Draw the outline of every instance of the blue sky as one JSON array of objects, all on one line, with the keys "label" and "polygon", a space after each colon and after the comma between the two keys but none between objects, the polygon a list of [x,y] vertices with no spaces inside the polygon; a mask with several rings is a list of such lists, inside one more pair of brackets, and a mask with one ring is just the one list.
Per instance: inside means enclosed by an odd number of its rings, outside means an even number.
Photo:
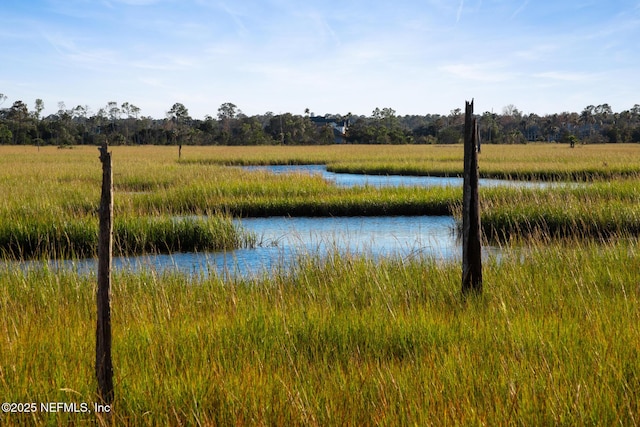
[{"label": "blue sky", "polygon": [[500,111],[509,103],[526,113],[546,114],[567,111],[581,112],[587,105],[608,104],[618,112],[640,104],[640,0],[436,0],[404,1],[351,0],[314,2],[287,0],[3,0],[0,6],[0,93],[7,95],[3,108],[20,99],[33,109],[36,98],[43,98],[46,114],[57,111],[60,100],[69,108],[82,105],[95,112],[111,101],[138,105],[142,115],[162,118],[176,101],[185,104],[192,117],[216,116],[220,104],[233,101],[248,116],[267,112],[303,114],[306,107],[315,113],[370,114],[375,107],[395,109],[398,114],[448,113],[474,97],[476,112]]}]

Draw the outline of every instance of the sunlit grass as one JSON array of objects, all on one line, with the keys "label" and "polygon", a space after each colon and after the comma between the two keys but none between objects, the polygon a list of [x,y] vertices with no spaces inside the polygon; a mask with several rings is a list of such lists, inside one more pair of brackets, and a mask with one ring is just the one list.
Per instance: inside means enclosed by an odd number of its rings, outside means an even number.
[{"label": "sunlit grass", "polygon": [[[217,278],[158,275],[152,271],[116,274],[113,283],[114,358],[116,397],[113,416],[115,424],[265,424],[308,425],[438,424],[470,425],[637,424],[639,414],[640,366],[640,270],[636,239],[603,245],[580,242],[532,245],[523,252],[515,251],[485,265],[485,295],[465,302],[459,294],[460,266],[424,260],[380,260],[334,255],[326,259],[308,258],[289,271],[250,281],[222,282]],[[0,319],[4,365],[0,375],[0,393],[6,401],[95,401],[93,372],[94,278],[43,270],[20,271],[0,271],[0,301],[7,315]],[[93,414],[56,414],[53,424],[92,419]],[[24,415],[3,415],[10,422],[27,421]]]},{"label": "sunlit grass", "polygon": [[[442,174],[460,175],[462,166],[460,146],[324,146],[320,147],[185,147],[181,162],[177,158],[175,147],[113,147],[116,218],[149,217],[146,224],[160,224],[152,217],[205,215],[258,216],[438,215],[456,214],[461,198],[461,188],[339,188],[317,176],[298,174],[273,175],[263,171],[250,171],[223,165],[236,164],[302,163],[325,163],[330,168],[371,173]],[[579,146],[573,149],[560,145],[533,145],[524,146],[484,146],[480,159],[480,172],[488,176],[593,181],[587,184],[541,189],[502,188],[481,190],[483,225],[486,236],[500,240],[542,233],[558,237],[574,235],[604,237],[621,231],[635,235],[640,230],[639,189],[635,177],[639,162],[640,145]],[[0,238],[5,254],[24,256],[88,254],[95,249],[94,232],[100,185],[100,167],[95,146],[63,150],[47,147],[38,151],[32,147],[2,147],[0,178]],[[148,245],[121,244],[120,248],[174,247],[176,243],[156,242]],[[124,234],[140,241],[143,236],[132,236],[133,229],[144,232],[144,227],[132,227],[127,231],[120,227]],[[238,232],[228,223],[220,221],[233,234]],[[224,246],[209,244],[209,250]],[[161,235],[150,231],[145,235]]]},{"label": "sunlit grass", "polygon": [[[607,238],[619,235],[640,235],[640,183],[636,180],[625,179],[608,182],[599,182],[582,185],[555,187],[551,189],[513,189],[495,188],[482,191],[482,201],[481,205],[483,230],[487,237],[498,240],[513,239],[525,239],[539,235],[555,238],[572,237],[586,237]],[[456,212],[460,216],[459,203]]]},{"label": "sunlit grass", "polygon": [[[298,259],[289,270],[277,269],[255,279],[221,278],[204,273],[195,276],[147,271],[113,274],[112,313],[115,396],[112,425],[635,425],[640,424],[640,263],[638,247],[640,187],[636,181],[637,145],[579,146],[572,150],[564,146],[529,145],[509,147],[484,146],[479,168],[521,178],[584,179],[597,182],[544,189],[482,188],[481,197],[485,234],[498,240],[505,250],[484,263],[484,295],[464,301],[460,295],[461,266],[427,259],[376,259],[336,254]],[[378,174],[411,169],[417,174],[460,170],[462,147],[331,146],[327,147],[185,147],[178,163],[176,147],[113,147],[117,252],[176,251],[175,242],[225,242],[228,235],[218,235],[213,222],[228,223],[219,213],[238,215],[332,215],[457,213],[461,189],[340,189],[317,177],[249,172],[225,164],[312,163],[378,168]],[[7,402],[96,402],[94,372],[95,276],[32,266],[28,268],[9,262],[0,265],[0,396]],[[22,234],[21,242],[57,243],[37,256],[72,256],[81,250],[62,247],[64,240],[94,244],[101,170],[95,146],[65,150],[28,147],[0,147],[0,236]],[[95,422],[96,414],[2,414],[0,425],[69,425]],[[230,234],[239,245],[247,237],[234,228]],[[166,234],[182,221],[185,228],[172,237]]]}]

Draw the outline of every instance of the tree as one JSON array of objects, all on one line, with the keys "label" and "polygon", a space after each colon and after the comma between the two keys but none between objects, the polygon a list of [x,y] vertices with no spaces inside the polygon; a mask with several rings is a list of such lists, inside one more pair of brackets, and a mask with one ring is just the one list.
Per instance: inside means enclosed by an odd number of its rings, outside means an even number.
[{"label": "tree", "polygon": [[590,106],[585,107],[581,114],[579,120],[583,127],[588,128],[588,135],[589,141],[593,135],[594,125],[595,124],[594,113],[595,107],[592,105],[588,105]]},{"label": "tree", "polygon": [[521,114],[521,113],[515,105],[511,104],[508,105],[504,107],[503,108],[503,115],[512,117],[516,118],[520,118]]},{"label": "tree", "polygon": [[381,144],[385,144],[387,143],[396,144],[409,143],[408,139],[400,127],[399,120],[394,109],[390,108],[376,108],[372,113],[372,117],[374,124],[374,140],[370,142]]},{"label": "tree", "polygon": [[27,105],[22,101],[15,101],[10,109],[7,117],[13,125],[12,131],[14,144],[26,144],[30,143],[28,132],[32,127],[32,123],[28,123],[30,118]]},{"label": "tree", "polygon": [[373,142],[374,138],[374,128],[369,124],[367,119],[363,118],[359,118],[351,124],[347,131],[347,141],[351,143],[364,144]]},{"label": "tree", "polygon": [[439,144],[455,144],[460,143],[463,139],[463,133],[457,129],[453,127],[448,127],[438,132],[437,140]]},{"label": "tree", "polygon": [[485,142],[489,143],[493,143],[495,139],[499,136],[499,129],[495,114],[491,112],[484,112],[481,119],[479,121],[479,130],[481,139]]},{"label": "tree", "polygon": [[138,107],[132,104],[130,106],[130,112],[131,116],[129,117],[132,117],[137,120],[141,111],[142,110]]},{"label": "tree", "polygon": [[9,111],[8,118],[12,120],[24,120],[29,117],[28,108],[26,104],[22,101],[15,101]]},{"label": "tree", "polygon": [[188,110],[182,103],[175,103],[167,113],[167,117],[170,121],[170,130],[174,144],[177,139],[179,150],[179,158],[181,157],[182,143],[185,138],[189,133],[187,127],[188,124],[191,120]]},{"label": "tree", "polygon": [[237,106],[231,102],[227,102],[222,104],[218,109],[218,114],[217,116],[221,126],[221,142],[224,144],[231,143],[232,135],[232,125],[236,118],[238,113]]},{"label": "tree", "polygon": [[75,118],[79,119],[84,122],[86,120],[89,113],[89,109],[88,106],[83,106],[79,105],[72,109],[72,116]]},{"label": "tree", "polygon": [[44,109],[44,102],[41,100],[43,99],[36,99],[35,104],[34,116],[36,120],[40,120],[40,116],[42,112]]},{"label": "tree", "polygon": [[237,112],[237,107],[234,103],[226,102],[221,105],[218,109],[218,119],[222,121],[226,120],[230,120],[236,118]]},{"label": "tree", "polygon": [[118,106],[117,102],[113,101],[109,101],[107,105],[107,111],[110,119],[114,125],[116,121],[120,119],[121,111],[119,107]]},{"label": "tree", "polygon": [[234,138],[239,145],[260,145],[269,144],[271,141],[265,133],[261,123],[256,117],[252,117],[250,118],[246,118],[240,119],[241,123],[238,129],[237,134]]},{"label": "tree", "polygon": [[13,135],[10,129],[4,124],[0,123],[0,144],[11,144],[13,141]]},{"label": "tree", "polygon": [[[2,140],[6,142],[9,134],[11,143],[61,144],[96,143],[100,134],[108,135],[112,143],[162,144],[184,142],[203,144],[261,144],[265,143],[298,144],[330,143],[335,141],[334,128],[347,120],[346,140],[352,143],[402,144],[411,143],[456,143],[461,141],[463,128],[461,109],[454,109],[447,115],[412,115],[398,116],[393,108],[375,108],[369,116],[325,114],[319,122],[307,107],[300,115],[285,113],[275,116],[272,112],[250,117],[245,115],[231,102],[223,103],[218,109],[217,117],[208,116],[203,120],[193,120],[184,104],[175,103],[162,121],[145,116],[139,119],[140,109],[129,102],[119,104],[112,100],[92,116],[88,106],[79,106],[68,110],[63,102],[59,102],[57,115],[43,118],[44,102],[37,98],[34,110],[25,112],[25,107],[20,100],[9,108],[0,108],[0,123],[3,127]],[[500,114],[485,112],[477,123],[482,141],[497,143],[523,143],[527,141],[561,141],[566,132],[573,134],[583,143],[626,142],[640,142],[640,104],[616,114],[607,103],[585,107],[581,113],[565,112],[541,116],[534,114],[523,115],[513,104],[505,106]],[[0,94],[0,106],[7,98],[4,94]]]},{"label": "tree", "polygon": [[123,113],[128,117],[126,118],[131,118],[130,105],[128,102],[124,102],[120,107],[122,112]]},{"label": "tree", "polygon": [[455,126],[464,125],[464,121],[460,107],[455,109],[450,111],[450,124],[451,126]]},{"label": "tree", "polygon": [[124,123],[125,140],[129,142],[129,133],[130,123],[134,117],[137,123],[137,116],[139,113],[140,109],[134,105],[128,102],[124,102],[121,106],[121,110],[126,116]]},{"label": "tree", "polygon": [[185,124],[191,120],[188,110],[182,103],[175,103],[169,111],[168,110],[167,117],[168,119],[180,125]]}]

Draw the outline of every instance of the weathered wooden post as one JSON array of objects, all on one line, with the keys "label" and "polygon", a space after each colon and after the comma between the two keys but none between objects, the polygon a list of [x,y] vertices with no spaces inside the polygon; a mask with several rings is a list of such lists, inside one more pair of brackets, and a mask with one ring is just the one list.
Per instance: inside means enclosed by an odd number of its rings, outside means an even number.
[{"label": "weathered wooden post", "polygon": [[98,393],[104,404],[110,405],[114,400],[113,379],[113,371],[111,353],[111,331],[110,298],[111,279],[113,226],[112,222],[113,216],[113,197],[111,155],[108,148],[106,140],[99,149],[103,172],[101,198],[99,210],[98,276],[97,301],[96,359],[95,367],[98,384]]},{"label": "weathered wooden post", "polygon": [[462,279],[462,293],[465,295],[471,292],[482,293],[481,232],[478,184],[479,179],[478,168],[478,158],[477,154],[478,140],[477,120],[473,116],[473,99],[470,103],[466,101],[465,116],[464,144],[463,223],[463,256]]}]

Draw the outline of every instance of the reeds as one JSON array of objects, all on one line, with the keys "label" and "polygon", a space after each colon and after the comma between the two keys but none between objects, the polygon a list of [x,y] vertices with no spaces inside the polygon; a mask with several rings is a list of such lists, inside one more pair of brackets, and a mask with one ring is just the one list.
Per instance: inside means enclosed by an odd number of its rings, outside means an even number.
[{"label": "reeds", "polygon": [[486,189],[482,191],[482,221],[483,233],[491,240],[496,241],[537,239],[540,235],[546,238],[587,238],[606,239],[621,235],[640,236],[640,200],[638,196],[640,188],[636,180],[618,180],[611,182],[593,183],[586,185],[570,185],[548,189]]},{"label": "reeds", "polygon": [[[325,258],[304,258],[290,271],[276,271],[260,279],[238,279],[224,283],[215,277],[190,279],[180,275],[158,275],[152,271],[114,275],[112,313],[116,397],[112,415],[114,424],[291,425],[475,425],[635,424],[640,413],[640,369],[639,346],[640,296],[637,239],[601,245],[576,241],[560,244],[537,243],[522,251],[509,252],[485,265],[485,294],[480,298],[464,301],[459,295],[460,266],[423,259],[371,259],[336,254]],[[0,320],[4,366],[0,374],[0,392],[5,400],[17,402],[93,402],[95,398],[92,345],[94,286],[92,278],[45,270],[1,270],[0,302],[6,314]],[[64,425],[93,420],[96,414],[3,414],[3,423],[16,424],[31,422]]]},{"label": "reeds", "polygon": [[[460,297],[460,265],[423,258],[371,258],[336,254],[298,259],[288,270],[276,269],[256,279],[157,273],[153,270],[113,273],[112,311],[115,400],[111,416],[113,425],[638,425],[640,418],[640,254],[637,236],[639,189],[634,180],[544,189],[482,189],[483,224],[502,238],[503,252],[485,263],[483,296],[465,300]],[[244,235],[228,229],[230,218],[175,216],[228,211],[236,214],[406,212],[432,209],[453,212],[462,195],[455,189],[338,189],[316,177],[274,176],[218,166],[217,160],[276,158],[290,148],[183,148],[183,163],[172,148],[114,148],[117,251],[179,251],[187,244],[198,248],[230,240],[246,242]],[[0,394],[5,402],[93,402],[97,400],[94,374],[95,276],[7,263],[0,265]],[[86,242],[93,248],[100,173],[95,147],[60,151],[3,146],[0,161],[0,236],[16,245],[10,252],[74,255],[83,250],[63,242]],[[566,148],[539,146],[483,148],[480,167],[517,171],[564,159],[549,170],[619,167],[630,171],[637,158],[635,146]],[[408,165],[422,155],[437,163],[453,163],[462,147],[324,147],[306,151],[307,147],[291,149],[289,159],[380,162],[391,156]],[[40,412],[33,414],[1,413],[0,423],[10,425],[70,425],[106,421],[98,413]],[[510,243],[525,235],[527,246]],[[584,238],[603,234],[608,240]]]},{"label": "reeds", "polygon": [[[184,218],[160,217],[136,217],[116,218],[114,224],[114,254],[119,255],[133,255],[147,253],[164,253],[227,250],[253,246],[255,242],[255,237],[236,226],[230,217],[214,216],[207,217],[188,217]],[[95,257],[97,253],[98,235],[98,224],[95,218],[84,217],[67,220],[55,220],[51,222],[33,220],[17,223],[0,222],[0,250],[3,258],[19,259],[78,258]]]},{"label": "reeds", "polygon": [[[301,174],[273,175],[263,171],[249,171],[217,164],[256,163],[325,163],[334,168],[349,166],[354,170],[381,173],[454,174],[461,165],[461,147],[390,147],[331,146],[327,147],[189,147],[179,163],[170,147],[114,147],[115,214],[120,233],[131,240],[121,240],[120,250],[163,250],[227,247],[232,238],[221,244],[200,242],[186,247],[183,242],[194,240],[187,227],[176,228],[172,221],[159,218],[196,215],[267,216],[454,215],[461,199],[461,190],[456,188],[338,188],[320,177]],[[580,177],[594,182],[534,190],[515,188],[481,188],[482,219],[485,235],[499,241],[541,234],[558,237],[605,237],[622,232],[637,234],[640,229],[640,217],[637,209],[640,190],[633,179],[597,180],[607,176],[634,175],[636,168],[637,146],[628,145],[579,147],[573,150],[562,146],[533,145],[522,147],[484,147],[480,161],[481,173],[526,177]],[[92,255],[100,174],[94,146],[62,151],[44,149],[30,154],[25,147],[3,147],[0,207],[0,246],[6,254],[21,257]],[[145,231],[130,218],[143,218],[148,227],[156,227]],[[172,238],[173,242],[162,242],[161,238]]]}]

